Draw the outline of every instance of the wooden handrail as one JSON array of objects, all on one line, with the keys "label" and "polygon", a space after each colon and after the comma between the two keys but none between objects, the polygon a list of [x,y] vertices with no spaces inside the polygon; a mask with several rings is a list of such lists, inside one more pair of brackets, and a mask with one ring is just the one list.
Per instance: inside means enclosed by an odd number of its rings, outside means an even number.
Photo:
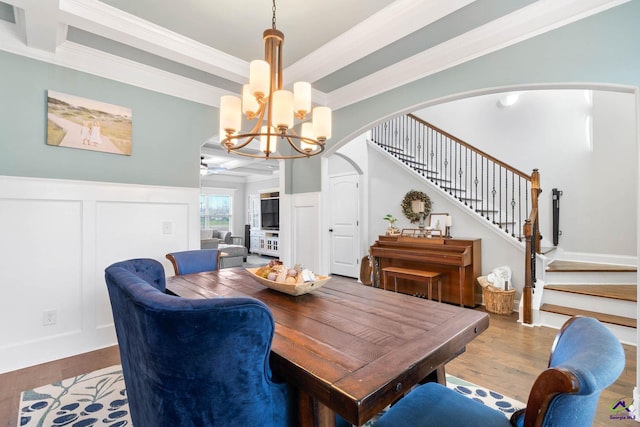
[{"label": "wooden handrail", "polygon": [[532,176],[521,171],[520,171],[512,166],[505,163],[485,152],[456,137],[441,129],[435,126],[412,114],[407,114],[407,116],[419,122],[452,140],[482,156],[503,167],[509,171],[514,173],[525,179],[532,180]]}]

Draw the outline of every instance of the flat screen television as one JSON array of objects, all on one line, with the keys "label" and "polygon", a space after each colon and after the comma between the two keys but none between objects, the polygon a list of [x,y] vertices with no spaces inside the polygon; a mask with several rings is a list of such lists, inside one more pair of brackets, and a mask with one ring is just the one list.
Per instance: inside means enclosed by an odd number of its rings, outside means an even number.
[{"label": "flat screen television", "polygon": [[279,230],[279,198],[270,198],[268,199],[261,199],[261,229],[272,230]]}]

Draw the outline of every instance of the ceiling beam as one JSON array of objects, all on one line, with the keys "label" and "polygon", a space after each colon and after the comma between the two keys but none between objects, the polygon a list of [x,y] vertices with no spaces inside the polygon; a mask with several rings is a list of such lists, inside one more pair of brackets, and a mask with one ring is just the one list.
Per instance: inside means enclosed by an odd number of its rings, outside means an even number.
[{"label": "ceiling beam", "polygon": [[67,27],[58,21],[59,9],[59,1],[55,0],[42,1],[40,0],[24,0],[15,10],[16,24],[24,35],[24,41],[28,47],[48,52],[55,53],[56,49],[66,38],[66,33]]}]

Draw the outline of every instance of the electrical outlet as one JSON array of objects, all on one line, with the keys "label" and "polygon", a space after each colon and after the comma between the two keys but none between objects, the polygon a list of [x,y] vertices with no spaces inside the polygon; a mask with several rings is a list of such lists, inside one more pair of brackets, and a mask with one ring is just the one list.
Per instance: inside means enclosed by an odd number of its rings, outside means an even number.
[{"label": "electrical outlet", "polygon": [[43,324],[44,326],[56,324],[57,320],[57,311],[55,310],[47,310],[43,312]]},{"label": "electrical outlet", "polygon": [[171,235],[172,233],[172,222],[163,222],[162,224],[162,228],[163,234],[167,235]]}]

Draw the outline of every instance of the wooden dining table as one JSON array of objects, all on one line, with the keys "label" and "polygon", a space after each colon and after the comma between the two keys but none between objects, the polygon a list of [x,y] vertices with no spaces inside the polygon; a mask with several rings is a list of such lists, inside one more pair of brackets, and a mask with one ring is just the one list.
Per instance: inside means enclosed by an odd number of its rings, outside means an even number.
[{"label": "wooden dining table", "polygon": [[293,296],[270,289],[259,283],[243,267],[179,276],[167,277],[167,289],[178,296],[191,298],[252,297],[264,302],[272,312],[276,327],[272,345],[271,366],[274,375],[298,389],[299,426],[334,426],[336,413],[354,425],[362,425],[387,406],[400,398],[414,386],[425,381],[438,381],[444,384],[444,365],[463,352],[467,344],[489,327],[489,318],[486,313],[366,286],[351,279],[334,277],[322,287],[304,295]]}]

